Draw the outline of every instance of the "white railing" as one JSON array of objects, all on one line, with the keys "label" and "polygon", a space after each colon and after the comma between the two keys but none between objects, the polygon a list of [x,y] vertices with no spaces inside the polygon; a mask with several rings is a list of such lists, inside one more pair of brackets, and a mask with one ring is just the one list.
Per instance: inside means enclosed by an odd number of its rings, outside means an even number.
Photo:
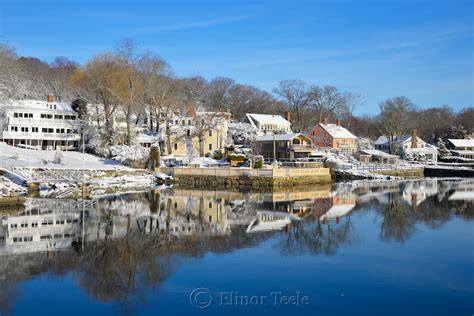
[{"label": "white railing", "polygon": [[73,141],[81,139],[79,134],[67,134],[53,133],[31,132],[21,132],[7,131],[3,131],[1,137],[5,139],[29,139],[38,140],[38,139],[42,140],[46,139],[51,140],[69,140]]},{"label": "white railing", "polygon": [[63,125],[66,127],[71,127],[75,126],[79,124],[78,120],[53,119],[42,119],[22,118],[9,118],[8,123],[11,124],[15,124],[15,125],[19,124],[27,126],[40,126]]}]

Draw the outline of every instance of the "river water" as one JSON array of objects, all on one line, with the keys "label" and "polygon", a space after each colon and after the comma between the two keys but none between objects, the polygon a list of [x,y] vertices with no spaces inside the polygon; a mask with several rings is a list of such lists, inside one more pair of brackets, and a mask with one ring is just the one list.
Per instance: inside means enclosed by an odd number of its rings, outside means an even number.
[{"label": "river water", "polygon": [[416,181],[354,182],[304,188],[288,192],[267,193],[185,190],[162,187],[151,191],[104,195],[88,201],[42,198],[28,199],[24,209],[0,209],[0,315],[102,315],[235,314],[382,315],[473,315],[474,308],[474,180],[453,180],[428,179]]}]

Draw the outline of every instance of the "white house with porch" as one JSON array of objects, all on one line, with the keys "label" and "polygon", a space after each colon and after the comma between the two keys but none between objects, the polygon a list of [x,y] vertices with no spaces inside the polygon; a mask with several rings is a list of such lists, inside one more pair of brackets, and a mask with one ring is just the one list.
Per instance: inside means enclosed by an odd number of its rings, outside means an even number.
[{"label": "white house with porch", "polygon": [[56,102],[53,96],[48,96],[47,100],[8,100],[1,105],[1,141],[14,146],[34,149],[51,150],[73,150],[78,148],[80,137],[78,132],[79,124],[77,113],[73,111],[69,104],[61,102]]}]

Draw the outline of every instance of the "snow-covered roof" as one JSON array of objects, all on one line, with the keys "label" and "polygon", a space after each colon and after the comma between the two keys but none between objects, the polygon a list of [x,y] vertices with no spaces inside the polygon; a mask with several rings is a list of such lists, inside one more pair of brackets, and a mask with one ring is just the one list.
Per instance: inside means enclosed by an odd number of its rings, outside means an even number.
[{"label": "snow-covered roof", "polygon": [[375,142],[375,145],[382,145],[388,143],[389,139],[385,136],[384,135],[380,136]]},{"label": "snow-covered roof", "polygon": [[398,156],[389,154],[379,150],[365,149],[364,150],[360,150],[360,151],[368,154],[374,156],[384,157],[389,158],[398,158]]},{"label": "snow-covered roof", "polygon": [[257,138],[257,141],[274,141],[272,140],[279,141],[289,141],[300,135],[304,137],[309,140],[309,138],[305,135],[301,133],[293,133],[289,134],[283,134],[269,135],[261,136]]},{"label": "snow-covered roof", "polygon": [[456,147],[474,147],[474,140],[472,139],[448,139],[448,141],[454,145]]},{"label": "snow-covered roof", "polygon": [[334,138],[354,138],[352,139],[358,138],[352,134],[352,133],[342,126],[341,125],[333,124],[332,123],[328,124],[319,123],[320,126],[328,133]]},{"label": "snow-covered roof", "polygon": [[347,215],[355,206],[355,204],[344,204],[340,205],[335,205],[330,208],[326,213],[322,215],[319,219],[321,221],[332,219],[333,219]]},{"label": "snow-covered roof", "polygon": [[75,113],[72,108],[68,103],[60,102],[50,102],[39,100],[10,100],[4,104],[7,109],[15,110],[16,109],[28,110],[51,111],[61,111]]},{"label": "snow-covered roof", "polygon": [[281,116],[279,115],[273,115],[259,114],[247,113],[246,115],[250,123],[255,127],[257,127],[255,123],[256,121],[260,124],[273,124],[283,126],[289,126],[292,124],[289,122]]},{"label": "snow-covered roof", "polygon": [[140,143],[152,143],[157,141],[160,140],[161,136],[159,133],[155,133],[159,135],[157,135],[140,133],[136,136],[136,140]]}]

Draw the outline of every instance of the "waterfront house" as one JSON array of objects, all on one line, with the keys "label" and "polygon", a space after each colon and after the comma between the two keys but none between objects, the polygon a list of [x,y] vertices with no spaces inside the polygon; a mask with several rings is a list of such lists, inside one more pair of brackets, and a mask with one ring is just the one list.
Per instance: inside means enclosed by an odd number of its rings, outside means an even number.
[{"label": "waterfront house", "polygon": [[337,119],[335,124],[329,123],[325,119],[324,123],[318,123],[311,131],[308,135],[312,140],[316,147],[325,148],[333,148],[344,152],[353,153],[357,151],[357,137],[341,125],[341,121]]},{"label": "waterfront house", "polygon": [[266,159],[274,159],[279,160],[284,159],[293,160],[299,158],[306,158],[310,156],[313,150],[313,147],[311,139],[302,133],[293,133],[291,134],[287,134],[267,135],[258,137],[256,141],[257,147],[257,152]]},{"label": "waterfront house", "polygon": [[[232,115],[228,112],[197,112],[190,110],[186,116],[176,116],[169,119],[170,133],[168,138],[166,130],[163,132],[165,145],[163,149],[171,148],[170,154],[176,156],[198,156],[201,151],[203,155],[211,155],[216,151],[220,151],[223,153],[227,141],[228,125]],[[169,146],[166,142],[170,142]]]},{"label": "waterfront house", "polygon": [[377,140],[375,145],[375,149],[388,153],[394,153],[398,155],[402,158],[410,160],[426,160],[437,161],[437,147],[430,144],[426,142],[417,136],[417,132],[416,128],[414,128],[411,135],[402,135],[394,138],[391,142],[387,136],[382,136]]},{"label": "waterfront house", "polygon": [[258,136],[278,134],[287,134],[292,133],[290,120],[291,120],[289,111],[287,115],[288,120],[279,115],[256,114],[248,113],[246,115],[244,122],[252,125],[257,131]]},{"label": "waterfront house", "polygon": [[78,148],[80,137],[78,132],[79,124],[77,113],[73,110],[69,104],[62,102],[56,102],[54,96],[49,95],[46,100],[9,100],[2,104],[1,133],[1,140],[6,143],[12,145],[27,148],[49,150],[73,150]]},{"label": "waterfront house", "polygon": [[462,139],[448,139],[447,143],[447,147],[454,156],[462,157],[463,158],[474,159],[474,139],[472,139],[468,136],[467,135]]}]

